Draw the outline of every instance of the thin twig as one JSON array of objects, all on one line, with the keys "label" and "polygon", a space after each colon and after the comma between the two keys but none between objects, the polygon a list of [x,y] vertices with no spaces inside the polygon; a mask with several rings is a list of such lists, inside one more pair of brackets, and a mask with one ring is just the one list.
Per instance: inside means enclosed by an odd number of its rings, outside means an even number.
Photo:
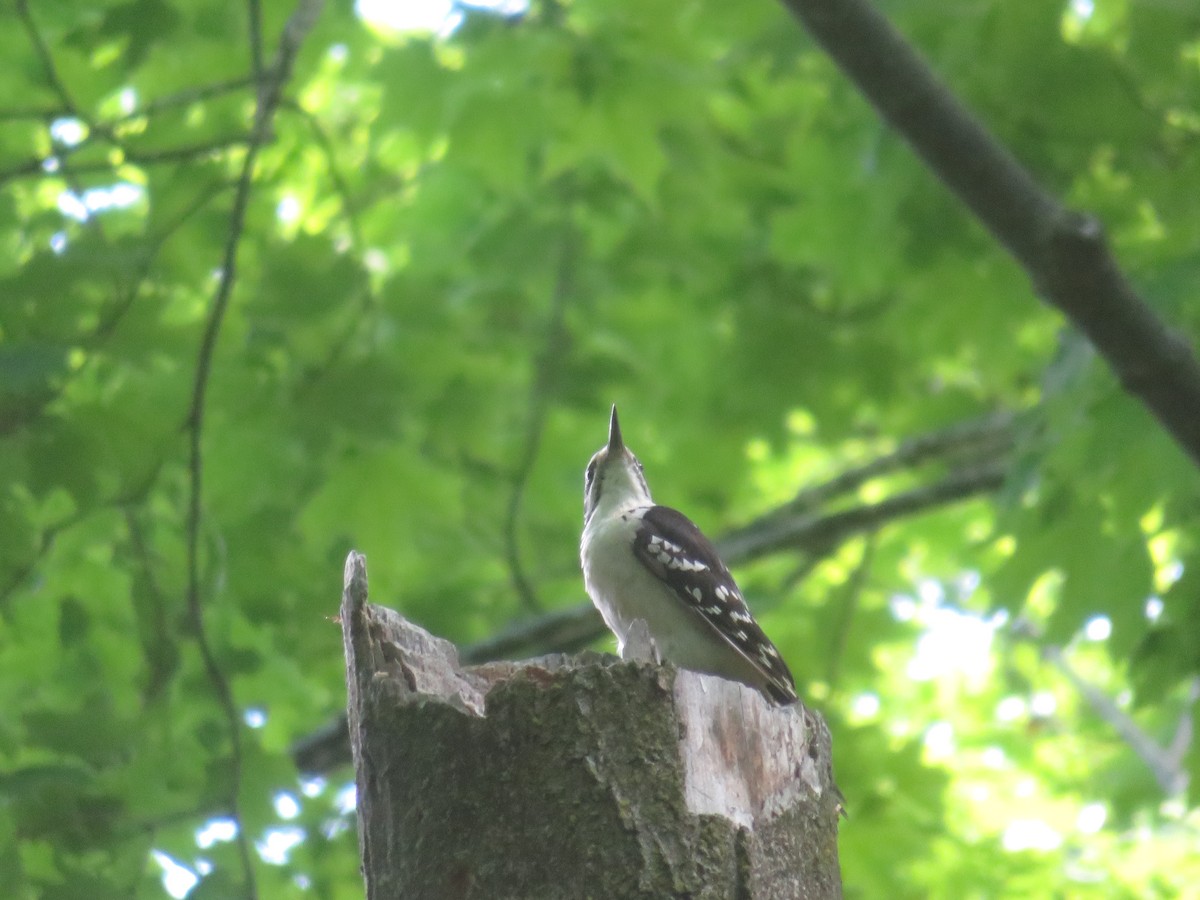
[{"label": "thin twig", "polygon": [[[308,127],[325,160],[328,173],[336,194],[340,198],[349,236],[350,247],[356,257],[361,260],[367,248],[359,216],[359,205],[338,162],[335,142],[318,117],[290,98],[283,98],[280,104],[281,111],[288,111],[299,117]],[[380,301],[372,279],[368,276],[363,287],[352,300],[348,299],[349,313],[345,316],[346,325],[329,338],[323,359],[304,373],[299,389],[301,393],[320,381],[322,377],[336,366],[350,347],[356,334],[359,333]]]},{"label": "thin twig", "polygon": [[[285,97],[280,103],[280,109],[293,113],[306,123],[325,160],[330,179],[342,204],[342,212],[346,220],[351,249],[360,261],[367,249],[359,217],[359,206],[337,161],[335,143],[317,116],[305,109],[298,102]],[[320,381],[322,377],[336,366],[350,347],[356,334],[360,332],[379,300],[375,287],[369,275],[365,280],[365,286],[354,299],[346,316],[346,325],[336,334],[331,335],[322,361],[305,372],[299,387],[301,393]]]},{"label": "thin twig", "polygon": [[149,238],[148,248],[122,299],[108,313],[101,316],[86,344],[89,350],[94,349],[110,336],[136,300],[142,286],[148,277],[158,256],[170,238],[218,196],[233,187],[233,183],[223,182],[210,187],[201,193],[160,230]]},{"label": "thin twig", "polygon": [[49,48],[32,18],[27,0],[16,0],[17,13],[42,66],[49,84],[67,114],[85,121],[60,75]]},{"label": "thin twig", "polygon": [[831,689],[836,689],[839,678],[842,660],[844,659],[849,636],[861,596],[869,578],[874,558],[876,539],[875,533],[868,533],[865,538],[862,555],[845,586],[840,599],[834,601],[836,619],[826,671],[826,681]]},{"label": "thin twig", "polygon": [[522,563],[519,544],[519,518],[524,493],[536,462],[544,426],[549,397],[558,374],[567,345],[564,321],[565,308],[574,291],[573,269],[575,264],[574,237],[568,224],[562,238],[549,320],[546,329],[542,350],[536,363],[530,394],[530,411],[521,456],[513,473],[503,532],[506,559],[513,588],[527,612],[540,612],[543,607]]},{"label": "thin twig", "polygon": [[58,535],[82,521],[86,515],[81,512],[75,512],[42,530],[37,546],[26,564],[15,567],[12,571],[9,579],[0,590],[0,611],[4,608],[17,590],[34,572],[41,561],[53,547]]},{"label": "thin twig", "polygon": [[141,151],[134,149],[124,150],[124,162],[139,165],[153,165],[174,162],[184,162],[238,148],[248,147],[254,139],[254,134],[235,134],[220,137],[194,144],[163,148],[150,151]]},{"label": "thin twig", "polygon": [[1183,710],[1171,741],[1166,749],[1167,758],[1176,769],[1185,772],[1185,780],[1187,771],[1184,765],[1185,758],[1191,747],[1194,729],[1194,722],[1193,717],[1195,704],[1200,700],[1200,677],[1192,677],[1189,682]]},{"label": "thin twig", "polygon": [[1010,632],[1017,640],[1029,642],[1037,646],[1040,656],[1058,671],[1075,690],[1088,707],[1118,735],[1151,772],[1163,793],[1170,798],[1185,790],[1187,782],[1187,772],[1178,759],[1172,758],[1169,748],[1163,748],[1148,734],[1103,691],[1082,677],[1071,664],[1061,647],[1041,643],[1043,636],[1039,626],[1027,618],[1019,617],[1012,624]]},{"label": "thin twig", "polygon": [[117,164],[107,161],[101,161],[73,164],[68,169],[67,160],[82,144],[72,148],[64,148],[51,156],[26,160],[0,172],[0,186],[19,178],[34,175],[42,177],[61,177],[69,172],[76,175],[100,172],[112,172],[121,165],[149,166],[177,162],[185,162],[237,148],[249,146],[251,135],[230,135],[195,144],[164,148],[151,151],[139,151],[118,145],[123,159]]},{"label": "thin twig", "polygon": [[[142,703],[148,705],[161,695],[177,666],[178,653],[167,618],[167,600],[156,578],[150,550],[140,521],[134,508],[127,506],[124,510],[124,517],[133,553],[141,572],[148,603],[139,610],[139,619],[147,625],[148,633],[142,634],[142,650],[146,660],[149,675],[142,689]],[[136,601],[138,591],[133,595]]]},{"label": "thin twig", "polygon": [[49,123],[53,121],[70,115],[69,111],[61,108],[43,107],[14,107],[0,110],[0,122],[11,121],[39,121],[45,123]]},{"label": "thin twig", "polygon": [[[27,35],[43,68],[47,82],[65,109],[67,115],[87,124],[89,134],[104,129],[97,129],[88,115],[78,107],[63,81],[49,48],[29,10],[27,0],[17,0],[17,11]],[[78,178],[78,172],[68,165],[68,152],[58,154],[58,173],[66,182],[71,191],[78,196],[82,196],[85,190]],[[104,238],[104,229],[98,218],[88,215],[83,221],[84,227]],[[0,184],[7,180],[4,176],[0,176]]]},{"label": "thin twig", "polygon": [[[249,898],[257,897],[251,837],[247,834],[240,812],[240,795],[243,766],[240,718],[229,680],[221,669],[205,628],[199,579],[199,554],[203,463],[202,442],[206,394],[215,346],[237,276],[238,253],[254,177],[254,167],[259,151],[269,135],[271,122],[298,49],[320,12],[323,0],[302,0],[284,27],[275,64],[269,74],[262,67],[252,135],[237,183],[220,275],[199,352],[192,398],[187,421],[189,440],[189,487],[186,525],[187,543],[187,613],[208,678],[226,718],[231,740],[232,772],[229,802],[231,813],[238,826],[237,842]],[[251,0],[251,30],[260,40],[257,2]]]},{"label": "thin twig", "polygon": [[1166,750],[1161,747],[1102,691],[1079,675],[1067,660],[1061,648],[1054,646],[1041,647],[1041,655],[1060,672],[1097,716],[1109,725],[1151,772],[1163,793],[1169,797],[1177,795],[1186,783],[1186,772],[1171,760]]},{"label": "thin twig", "polygon": [[[188,220],[221,193],[233,186],[226,183],[201,195],[169,224],[148,240],[149,248],[130,284],[123,292],[124,296],[107,311],[101,313],[96,324],[89,333],[78,338],[78,342],[89,355],[102,346],[115,330],[135,301],[144,282],[148,278],[154,262],[167,240]],[[0,421],[0,436],[13,432],[34,420],[77,379],[87,371],[87,366],[82,366],[74,372],[49,385],[33,402],[27,402],[22,410]]]},{"label": "thin twig", "polygon": [[244,89],[255,85],[257,80],[252,76],[241,77],[188,88],[177,92],[150,99],[140,104],[134,109],[115,118],[105,120],[106,125],[113,126],[132,120],[149,116],[159,112],[182,106],[188,106],[203,100]]},{"label": "thin twig", "polygon": [[[16,0],[17,12],[44,71],[48,83],[62,105],[62,109],[10,109],[0,113],[0,118],[21,119],[33,118],[49,122],[56,118],[73,117],[84,123],[88,130],[88,137],[76,145],[60,147],[51,156],[24,161],[0,172],[0,185],[21,177],[43,174],[64,177],[75,194],[83,194],[83,189],[76,176],[87,173],[111,171],[114,167],[106,161],[69,165],[68,161],[76,152],[100,139],[111,142],[121,153],[125,162],[144,165],[188,159],[240,143],[240,139],[222,139],[195,147],[172,148],[142,153],[129,149],[114,133],[114,124],[157,110],[240,88],[252,83],[263,84],[263,78],[233,80],[206,86],[151,102],[142,108],[111,121],[96,121],[75,102],[59,72],[49,47],[33,20],[27,0]],[[88,227],[100,229],[100,222],[95,216],[85,220]],[[261,38],[255,41],[256,57],[261,60]],[[252,2],[252,8],[258,19],[257,2]],[[261,76],[261,65],[255,72]]]},{"label": "thin twig", "polygon": [[318,117],[293,100],[285,98],[281,101],[280,108],[297,116],[305,122],[312,134],[317,146],[321,150],[335,192],[341,200],[343,213],[347,220],[353,249],[361,252],[365,246],[356,203],[348,183],[337,161],[334,142]]},{"label": "thin twig", "polygon": [[1011,448],[1013,440],[1013,415],[1003,412],[952,426],[942,430],[916,436],[901,443],[894,452],[884,454],[860,466],[849,469],[837,477],[801,492],[782,510],[789,515],[818,507],[840,496],[854,492],[871,480],[893,472],[910,469],[930,461],[948,461],[961,458],[963,454],[982,455],[994,459]]},{"label": "thin twig", "polygon": [[[267,83],[264,74],[264,55],[262,29],[262,14],[260,0],[247,0],[248,13],[249,41],[251,53],[251,82],[261,89]],[[260,95],[259,102],[260,109],[264,104],[264,99]]]},{"label": "thin twig", "polygon": [[259,145],[257,141],[251,141],[236,190],[221,273],[199,353],[188,422],[189,446],[189,494],[186,532],[187,536],[187,610],[192,632],[201,656],[207,676],[226,718],[231,740],[232,772],[229,805],[238,828],[237,840],[250,898],[257,896],[250,839],[246,834],[240,811],[240,792],[243,763],[240,719],[230,684],[218,662],[204,626],[199,575],[199,550],[203,461],[202,447],[205,401],[213,353],[236,275],[237,254],[252,182],[252,172]]},{"label": "thin twig", "polygon": [[90,516],[112,508],[135,506],[143,502],[158,479],[161,462],[149,472],[141,482],[115,496],[93,504],[86,509],[76,510],[42,529],[38,545],[28,563],[13,570],[8,581],[0,590],[0,611],[6,605],[23,582],[33,574],[42,558],[52,549],[58,535],[83,522]]},{"label": "thin twig", "polygon": [[894,520],[997,490],[1005,479],[1005,469],[1000,466],[986,466],[976,469],[953,473],[940,481],[903,492],[876,503],[860,505],[825,515],[809,513],[782,517],[772,512],[717,543],[723,559],[731,565],[752,561],[779,551],[821,547],[841,542],[851,535],[873,530]]}]

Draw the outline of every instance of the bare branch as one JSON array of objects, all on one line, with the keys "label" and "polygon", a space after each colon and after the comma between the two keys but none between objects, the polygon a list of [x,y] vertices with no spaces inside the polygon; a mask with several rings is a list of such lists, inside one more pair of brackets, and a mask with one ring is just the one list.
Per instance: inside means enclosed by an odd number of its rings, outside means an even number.
[{"label": "bare branch", "polygon": [[724,560],[731,565],[752,561],[779,551],[830,547],[855,534],[873,531],[892,521],[964,499],[995,491],[1003,482],[1006,472],[1001,466],[993,465],[952,474],[941,481],[909,490],[874,504],[866,504],[825,515],[802,513],[781,516],[771,512],[716,543]]},{"label": "bare branch", "polygon": [[843,596],[832,603],[836,610],[836,622],[832,637],[831,646],[826,672],[826,683],[834,690],[837,686],[852,624],[863,592],[871,573],[875,553],[876,539],[874,534],[870,534],[865,539],[861,557],[844,587]]},{"label": "bare branch", "polygon": [[[148,238],[149,247],[127,287],[121,291],[122,295],[106,310],[102,311],[91,330],[77,338],[78,342],[90,355],[109,338],[136,300],[142,285],[149,276],[155,260],[170,237],[194,215],[221,193],[230,188],[232,184],[221,184],[203,192],[178,216],[157,233]],[[19,411],[12,412],[0,420],[0,437],[12,433],[38,418],[46,408],[62,394],[72,382],[83,375],[88,369],[83,366],[69,375],[63,375],[58,381],[47,384],[35,398],[31,398]],[[7,594],[0,590],[0,606]]]},{"label": "bare branch", "polygon": [[567,224],[561,240],[557,272],[551,300],[551,309],[541,352],[537,360],[530,390],[530,408],[522,452],[511,481],[511,489],[504,525],[505,555],[514,589],[527,611],[541,612],[542,606],[521,562],[519,543],[519,519],[522,500],[539,451],[549,397],[567,347],[564,319],[566,305],[574,290],[573,273],[575,263],[574,237]]},{"label": "bare branch", "polygon": [[177,92],[150,99],[140,104],[137,108],[114,119],[106,120],[110,126],[138,118],[146,117],[165,110],[189,105],[221,95],[238,91],[256,84],[254,76],[244,76],[237,78],[191,87]]},{"label": "bare branch", "polygon": [[[169,147],[151,151],[140,151],[117,145],[122,155],[121,162],[100,161],[70,164],[69,172],[74,175],[114,171],[119,165],[128,164],[147,166],[189,161],[215,155],[234,148],[248,146],[252,139],[250,135],[233,135],[216,138],[197,144]],[[74,148],[64,148],[51,156],[26,160],[0,172],[0,186],[18,178],[34,175],[45,177],[60,177],[74,151],[82,148],[82,144]],[[79,192],[78,187],[73,185],[73,189]]]},{"label": "bare branch", "polygon": [[255,138],[252,134],[235,134],[216,138],[196,144],[168,147],[150,151],[139,151],[135,149],[123,149],[125,162],[137,165],[152,165],[175,162],[185,162],[207,156],[212,156],[236,148],[249,147]]},{"label": "bare branch", "polygon": [[11,568],[10,578],[0,589],[0,610],[4,609],[14,594],[33,574],[41,560],[51,551],[59,535],[80,522],[87,516],[82,512],[76,511],[61,520],[43,528],[36,546],[26,562]]},{"label": "bare branch", "polygon": [[1087,681],[1073,669],[1060,647],[1046,646],[1041,648],[1041,656],[1057,669],[1098,717],[1110,726],[1113,730],[1133,751],[1151,772],[1164,794],[1169,797],[1175,796],[1186,788],[1187,774],[1170,756],[1166,749],[1161,747],[1101,690]]},{"label": "bare branch", "polygon": [[[236,278],[239,248],[254,177],[254,168],[258,153],[269,136],[271,124],[298,48],[322,9],[323,0],[301,0],[285,27],[271,72],[261,71],[253,131],[236,189],[220,275],[199,352],[192,399],[187,422],[189,438],[189,492],[186,525],[187,541],[187,613],[208,679],[226,716],[231,741],[232,773],[228,805],[238,826],[237,841],[249,897],[256,897],[252,844],[240,814],[240,793],[243,768],[241,720],[229,681],[221,669],[205,629],[199,579],[200,531],[203,464],[202,445],[206,392],[216,343]],[[252,34],[260,27],[256,19],[259,14],[256,0],[250,0]]]},{"label": "bare branch", "polygon": [[17,0],[16,9],[19,17],[45,73],[48,83],[62,105],[66,114],[79,118],[83,118],[59,73],[47,43],[36,26],[29,9],[28,0]]},{"label": "bare branch", "polygon": [[326,167],[335,192],[341,200],[343,213],[347,220],[352,246],[361,253],[365,248],[361,225],[359,221],[358,206],[337,160],[335,144],[331,136],[318,117],[290,98],[286,98],[281,101],[280,108],[296,115],[307,125],[317,145],[325,159]]},{"label": "bare branch", "polygon": [[1039,293],[1073,322],[1107,361],[1127,391],[1139,398],[1192,459],[1200,464],[1200,365],[1187,340],[1166,326],[1131,286],[1109,251],[1101,226],[1094,218],[1069,210],[1037,183],[1027,170],[969,113],[883,15],[866,0],[782,0],[892,126],[910,143],[932,171],[956,194],[1027,271]]},{"label": "bare branch", "polygon": [[593,643],[605,634],[605,627],[595,607],[590,603],[582,603],[568,608],[556,610],[515,624],[491,637],[465,647],[461,653],[463,661],[475,664],[500,659],[514,659],[551,653],[566,653],[575,652]]},{"label": "bare branch", "polygon": [[56,107],[13,107],[5,109],[0,109],[0,122],[13,121],[39,121],[45,123],[50,123],[56,119],[71,115],[68,110]]},{"label": "bare branch", "polygon": [[[823,516],[812,514],[780,515],[778,510],[772,511],[716,543],[723,559],[732,566],[777,552],[801,551],[811,559],[832,551],[840,543],[859,534],[871,535],[890,522],[997,489],[1003,480],[1003,469],[996,464],[950,475],[940,481],[904,492],[878,503],[854,507]],[[605,627],[593,604],[582,603],[519,622],[492,637],[461,649],[462,661],[472,663],[578,651],[605,635]],[[300,771],[311,774],[322,773],[351,761],[344,715],[339,720],[295,742],[292,755]],[[868,575],[870,554],[869,550],[856,577],[860,580]]]},{"label": "bare branch", "polygon": [[138,604],[139,620],[141,624],[141,647],[148,673],[140,694],[143,704],[147,706],[161,695],[178,666],[178,648],[168,622],[166,598],[156,577],[151,552],[135,507],[126,506],[123,511],[127,534],[140,576],[140,589],[133,592],[134,602]]},{"label": "bare branch", "polygon": [[872,479],[934,461],[960,463],[968,456],[977,459],[991,460],[1011,449],[1013,442],[1013,414],[1001,411],[981,419],[957,424],[943,430],[916,436],[901,443],[894,452],[884,454],[833,479],[800,492],[782,511],[791,514],[806,511],[829,502],[837,497],[854,492]]},{"label": "bare branch", "polygon": [[[1023,617],[1014,621],[1011,631],[1015,638],[1038,645],[1039,655],[1056,669],[1076,691],[1091,710],[1115,732],[1147,767],[1166,796],[1173,797],[1185,790],[1188,778],[1186,768],[1181,765],[1182,757],[1174,758],[1169,748],[1163,748],[1149,735],[1103,691],[1079,675],[1070,663],[1061,647],[1041,644],[1042,632],[1036,624]],[[1190,710],[1196,693],[1194,680],[1179,731],[1186,734],[1190,729]]]},{"label": "bare branch", "polygon": [[[261,89],[265,83],[264,72],[264,52],[263,45],[261,0],[247,0],[247,11],[251,64],[251,75],[254,83]],[[259,102],[261,107],[264,103],[264,98],[260,95]]]},{"label": "bare branch", "polygon": [[[1200,699],[1200,677],[1193,677],[1189,683],[1182,713],[1174,735],[1166,750],[1168,760],[1175,769],[1184,773],[1185,780],[1187,777],[1187,770],[1185,766],[1185,757],[1190,749],[1194,734],[1194,706]],[[1186,780],[1183,787],[1186,788]]]}]

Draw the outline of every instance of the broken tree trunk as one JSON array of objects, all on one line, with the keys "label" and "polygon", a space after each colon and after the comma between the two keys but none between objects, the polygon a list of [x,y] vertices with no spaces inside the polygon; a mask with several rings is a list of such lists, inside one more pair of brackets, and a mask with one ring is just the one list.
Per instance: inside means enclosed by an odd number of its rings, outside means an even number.
[{"label": "broken tree trunk", "polygon": [[589,898],[828,898],[841,896],[837,851],[838,796],[831,780],[829,732],[820,718],[800,705],[777,708],[739,684],[653,664],[621,661],[595,653],[461,668],[453,645],[428,634],[390,610],[368,604],[365,559],[353,552],[347,560],[341,614],[347,670],[350,733],[357,778],[359,841],[368,900],[519,900]]}]

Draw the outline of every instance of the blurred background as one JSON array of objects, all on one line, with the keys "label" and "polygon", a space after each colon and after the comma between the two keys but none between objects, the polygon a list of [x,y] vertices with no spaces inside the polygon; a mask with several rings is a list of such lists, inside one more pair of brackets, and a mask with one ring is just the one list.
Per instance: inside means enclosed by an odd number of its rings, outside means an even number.
[{"label": "blurred background", "polygon": [[[352,777],[338,720],[346,699],[337,608],[347,551],[366,553],[373,598],[460,645],[471,659],[610,645],[590,615],[578,567],[583,465],[604,441],[611,402],[660,502],[683,509],[722,546],[754,610],[833,731],[836,772],[850,812],[839,842],[848,897],[1176,897],[1200,884],[1200,816],[1194,811],[1200,612],[1200,487],[1193,466],[1006,257],[887,129],[777,2],[536,0],[498,5],[330,1],[310,29],[280,0],[13,0],[0,15],[0,472],[0,884],[9,898],[360,897]],[[1188,0],[979,0],[963,4],[891,0],[880,5],[964,99],[1051,191],[1102,218],[1129,276],[1167,322],[1194,336],[1200,323],[1200,10]]]}]

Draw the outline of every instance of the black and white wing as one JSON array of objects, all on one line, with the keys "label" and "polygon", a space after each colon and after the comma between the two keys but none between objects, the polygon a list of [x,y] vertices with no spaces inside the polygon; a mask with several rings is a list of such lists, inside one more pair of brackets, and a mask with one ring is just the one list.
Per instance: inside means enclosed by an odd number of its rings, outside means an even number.
[{"label": "black and white wing", "polygon": [[798,700],[793,677],[776,648],[753,618],[729,570],[720,559],[714,546],[686,516],[674,509],[662,506],[650,506],[643,514],[633,542],[633,554],[653,575],[670,588],[676,599],[692,611],[762,676],[764,689],[777,703],[786,704]]}]

